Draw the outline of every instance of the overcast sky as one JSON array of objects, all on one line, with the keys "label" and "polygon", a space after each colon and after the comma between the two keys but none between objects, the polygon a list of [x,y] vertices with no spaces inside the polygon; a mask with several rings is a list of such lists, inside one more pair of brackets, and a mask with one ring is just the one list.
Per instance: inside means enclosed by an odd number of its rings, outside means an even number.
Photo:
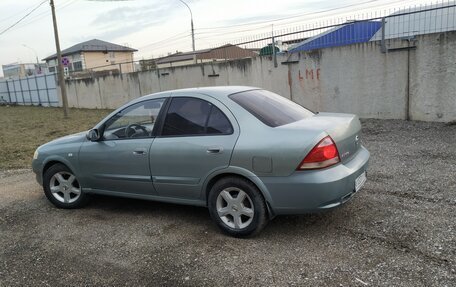
[{"label": "overcast sky", "polygon": [[[165,55],[170,52],[191,50],[190,24],[190,12],[179,0],[142,0],[120,1],[72,0],[55,0],[57,11],[61,48],[64,49],[75,44],[95,38],[140,49],[135,55],[136,59],[155,57]],[[277,29],[291,29],[302,24],[338,17],[355,17],[363,13],[370,13],[430,2],[422,0],[409,1],[383,0],[280,0],[276,1],[244,0],[185,0],[192,9],[196,34],[196,49],[211,47],[243,37],[249,37],[271,31],[271,24]],[[0,35],[0,65],[18,62],[35,62],[35,53],[41,59],[55,53],[55,47],[49,3],[45,3],[20,23],[8,31]],[[0,0],[0,33],[41,3],[44,0]],[[4,75],[0,69],[0,77]]]}]

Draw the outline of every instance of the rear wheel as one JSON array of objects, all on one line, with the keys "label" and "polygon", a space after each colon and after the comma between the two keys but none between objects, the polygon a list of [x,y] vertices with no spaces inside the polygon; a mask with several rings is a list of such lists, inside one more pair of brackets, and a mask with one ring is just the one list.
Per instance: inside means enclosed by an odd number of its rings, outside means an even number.
[{"label": "rear wheel", "polygon": [[227,177],[216,182],[209,193],[208,204],[211,217],[220,228],[227,234],[237,237],[244,237],[253,235],[262,230],[267,223],[267,213],[266,204],[260,192],[254,184],[242,178],[236,177]]},{"label": "rear wheel", "polygon": [[87,195],[83,193],[78,180],[71,170],[63,164],[55,164],[48,169],[44,174],[43,183],[44,192],[49,201],[55,205],[56,207],[69,209],[80,207],[86,203],[87,199]]}]

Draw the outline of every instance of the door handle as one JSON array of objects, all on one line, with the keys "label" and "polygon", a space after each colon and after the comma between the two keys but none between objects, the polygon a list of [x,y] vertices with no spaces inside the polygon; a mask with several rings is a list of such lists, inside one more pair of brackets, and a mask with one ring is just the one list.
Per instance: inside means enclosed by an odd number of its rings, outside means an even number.
[{"label": "door handle", "polygon": [[134,153],[132,154],[137,155],[146,155],[147,154],[145,150],[136,150],[132,152]]},{"label": "door handle", "polygon": [[223,149],[222,147],[211,147],[207,149],[207,153],[210,154],[215,154],[220,153],[224,150]]}]

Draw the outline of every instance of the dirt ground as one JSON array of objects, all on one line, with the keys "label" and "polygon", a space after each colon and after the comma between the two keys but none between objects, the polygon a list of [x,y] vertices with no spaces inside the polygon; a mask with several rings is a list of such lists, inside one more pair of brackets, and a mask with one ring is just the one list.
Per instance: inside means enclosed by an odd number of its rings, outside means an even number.
[{"label": "dirt ground", "polygon": [[329,212],[313,215],[276,217],[257,237],[250,239],[235,239],[223,235],[210,220],[207,210],[203,208],[97,196],[86,208],[77,210],[58,210],[48,202],[30,170],[0,171],[0,286],[24,285],[191,286],[456,286],[456,126],[437,123],[410,122],[391,120],[364,120],[362,141],[372,154],[367,184],[348,204]]}]

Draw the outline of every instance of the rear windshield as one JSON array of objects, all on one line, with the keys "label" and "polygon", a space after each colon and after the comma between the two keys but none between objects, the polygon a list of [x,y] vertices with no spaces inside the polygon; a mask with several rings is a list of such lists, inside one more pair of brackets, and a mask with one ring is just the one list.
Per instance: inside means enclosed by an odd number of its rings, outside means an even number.
[{"label": "rear windshield", "polygon": [[264,90],[252,90],[250,91],[242,92],[230,95],[229,98],[241,106],[265,124],[271,127],[275,127],[295,122],[312,116],[314,114],[305,108],[283,97],[271,92]]}]

